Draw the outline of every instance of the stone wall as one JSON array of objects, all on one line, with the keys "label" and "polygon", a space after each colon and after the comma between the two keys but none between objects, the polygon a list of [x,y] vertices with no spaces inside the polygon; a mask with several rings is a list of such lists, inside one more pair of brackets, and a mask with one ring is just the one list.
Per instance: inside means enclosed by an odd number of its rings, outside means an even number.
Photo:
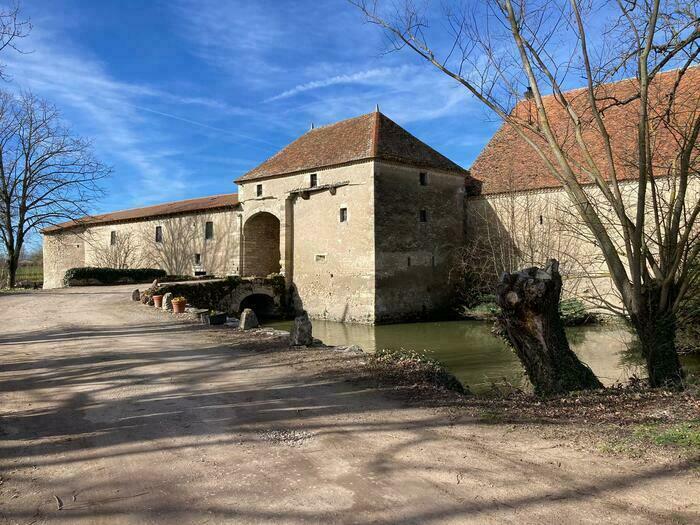
[{"label": "stone wall", "polygon": [[[493,268],[495,278],[500,269],[507,271],[534,265],[542,266],[551,256],[561,261],[560,270],[564,280],[564,297],[576,297],[585,301],[592,307],[602,307],[602,300],[617,306],[621,305],[621,301],[597,242],[581,221],[568,196],[560,189],[554,189],[493,195],[466,199],[466,226],[467,244],[479,245],[479,255],[487,259],[487,265]],[[595,187],[587,187],[587,192],[618,248],[619,253],[624,254],[624,245],[618,219]],[[637,182],[623,182],[620,187],[630,214],[634,215],[636,207]],[[688,194],[688,202],[696,202],[700,193],[700,179],[692,179]],[[657,188],[660,194],[668,194],[673,191],[670,179],[657,179]],[[647,223],[650,233],[654,218],[650,217]]]},{"label": "stone wall", "polygon": [[[61,287],[63,275],[67,269],[80,266],[127,268],[159,268],[176,275],[193,275],[195,270],[204,271],[209,275],[222,276],[238,274],[239,242],[237,212],[233,210],[225,210],[181,215],[89,227],[79,232],[73,231],[44,235],[44,260],[49,260],[44,287],[49,288]],[[214,239],[205,240],[205,224],[208,220],[214,223]],[[158,243],[154,240],[157,225],[162,228],[163,242]],[[195,253],[200,255],[200,264],[195,266]],[[111,232],[115,232],[116,244],[111,244]],[[59,255],[58,245],[68,245],[68,251],[64,247]],[[72,245],[81,247],[73,250]]]},{"label": "stone wall", "polygon": [[[425,318],[446,313],[451,305],[453,287],[449,276],[453,251],[463,243],[464,175],[439,172],[378,162],[375,168],[375,200],[376,214],[375,237],[376,261],[376,322],[385,322]],[[427,173],[426,185],[420,183],[420,172]],[[425,222],[421,222],[421,209],[425,215]]]},{"label": "stone wall", "polygon": [[45,235],[43,237],[43,288],[47,289],[63,287],[63,279],[66,272],[70,268],[86,266],[85,261],[85,241],[81,232],[68,232],[68,233]]}]

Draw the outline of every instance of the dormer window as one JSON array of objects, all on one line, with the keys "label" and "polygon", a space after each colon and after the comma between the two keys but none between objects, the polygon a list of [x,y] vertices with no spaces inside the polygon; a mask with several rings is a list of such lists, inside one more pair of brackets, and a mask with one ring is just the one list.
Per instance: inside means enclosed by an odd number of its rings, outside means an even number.
[{"label": "dormer window", "polygon": [[310,179],[309,183],[310,187],[316,187],[318,184],[318,177],[316,173],[312,173],[314,174],[310,174]]}]

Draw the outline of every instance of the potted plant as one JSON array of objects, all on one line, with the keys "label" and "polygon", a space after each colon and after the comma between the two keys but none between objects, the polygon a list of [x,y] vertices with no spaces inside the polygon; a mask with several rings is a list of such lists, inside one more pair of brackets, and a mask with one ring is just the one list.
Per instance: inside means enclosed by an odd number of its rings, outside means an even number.
[{"label": "potted plant", "polygon": [[152,297],[154,305],[157,308],[162,308],[162,303],[163,295],[153,295]]},{"label": "potted plant", "polygon": [[179,297],[175,297],[172,301],[173,313],[184,313],[186,304],[186,298],[180,296]]}]

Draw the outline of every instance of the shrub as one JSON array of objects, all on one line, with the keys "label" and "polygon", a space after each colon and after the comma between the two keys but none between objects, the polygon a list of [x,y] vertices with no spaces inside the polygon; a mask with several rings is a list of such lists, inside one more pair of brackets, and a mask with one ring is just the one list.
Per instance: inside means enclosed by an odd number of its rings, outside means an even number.
[{"label": "shrub", "polygon": [[65,273],[64,280],[64,286],[89,285],[100,285],[123,284],[149,282],[166,276],[166,271],[159,269],[142,268],[134,269],[123,269],[92,267],[80,267],[70,269]]},{"label": "shrub", "polygon": [[413,351],[388,349],[380,349],[370,356],[370,366],[395,383],[405,385],[428,385],[435,386],[463,394],[469,393],[469,389],[463,385],[451,372],[447,371],[442,363],[422,353]]},{"label": "shrub", "polygon": [[594,322],[597,320],[596,315],[588,311],[583,303],[577,299],[573,298],[561,300],[559,306],[560,317],[565,326],[577,326]]}]

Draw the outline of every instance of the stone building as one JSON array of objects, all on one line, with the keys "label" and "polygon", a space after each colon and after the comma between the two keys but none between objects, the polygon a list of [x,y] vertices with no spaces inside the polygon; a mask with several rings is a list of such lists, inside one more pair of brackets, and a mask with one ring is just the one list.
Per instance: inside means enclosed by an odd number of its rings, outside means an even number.
[{"label": "stone building", "polygon": [[[550,256],[560,259],[565,277],[565,292],[582,298],[595,297],[616,304],[615,290],[599,248],[578,217],[564,191],[537,153],[506,123],[493,137],[468,172],[407,132],[379,111],[309,131],[236,181],[240,193],[192,200],[86,218],[44,230],[45,287],[61,286],[63,274],[70,267],[90,265],[162,267],[171,273],[255,276],[282,273],[299,309],[306,309],[312,317],[347,322],[375,323],[422,318],[449,307],[454,283],[451,272],[456,248],[473,247],[479,251],[466,264],[479,266],[492,273],[545,263]],[[700,113],[700,67],[687,71],[674,97],[667,96],[677,77],[674,72],[661,73],[650,91],[652,103],[661,109],[672,103],[673,125],[654,125],[657,148],[655,191],[670,195],[674,192],[677,134],[687,116]],[[604,117],[614,151],[621,191],[633,206],[636,190],[636,107],[633,101],[634,79],[600,86],[601,100],[633,100],[606,108]],[[582,134],[595,162],[603,157],[602,139],[592,122],[585,90],[566,93],[580,111],[584,123]],[[574,152],[575,138],[568,115],[552,96],[545,98],[554,132]],[[580,178],[618,243],[616,219],[582,168]],[[686,200],[693,205],[698,200],[700,184],[695,167]],[[536,119],[530,100],[523,99],[514,110],[523,118]],[[584,166],[584,159],[572,156],[577,166]]]},{"label": "stone building", "polygon": [[[562,263],[565,293],[583,299],[593,306],[620,306],[621,300],[596,240],[583,224],[569,197],[538,154],[511,125],[504,124],[490,140],[470,169],[470,174],[481,183],[480,191],[465,201],[466,226],[464,238],[481,243],[480,254],[490,260],[491,266],[511,269],[543,264],[548,258],[555,257]],[[650,118],[650,138],[653,142],[654,179],[647,185],[647,195],[657,193],[661,217],[669,212],[668,205],[678,188],[677,166],[681,161],[681,144],[694,136],[692,127],[700,112],[700,66],[687,70],[679,81],[676,70],[658,74],[649,90]],[[600,105],[608,134],[621,197],[629,214],[634,214],[638,190],[638,150],[637,141],[639,104],[634,101],[638,86],[636,79],[628,79],[600,86],[595,93]],[[577,176],[621,255],[625,251],[620,222],[607,200],[586,171],[587,161],[577,140],[572,121],[562,106],[551,96],[543,98],[552,130],[573,165],[578,167]],[[582,139],[594,164],[603,170],[604,179],[609,180],[608,165],[603,138],[593,118],[587,90],[577,89],[564,93],[581,118]],[[688,191],[683,201],[690,211],[700,199],[700,148],[696,140],[695,154],[690,156]],[[532,123],[537,119],[534,102],[525,98],[515,108],[516,116]],[[646,219],[649,244],[654,250],[654,216]],[[550,153],[543,140],[531,134],[530,140],[543,145],[544,152]],[[550,155],[549,161],[556,165],[556,160]]]},{"label": "stone building", "polygon": [[463,241],[464,197],[471,181],[468,172],[407,132],[379,111],[308,131],[268,160],[236,180],[240,193],[172,203],[90,217],[44,229],[45,287],[60,287],[66,269],[79,266],[160,267],[174,274],[197,274],[260,276],[283,274],[299,309],[304,308],[312,317],[347,322],[376,323],[425,317],[449,307],[451,295],[449,276],[451,253]]}]

